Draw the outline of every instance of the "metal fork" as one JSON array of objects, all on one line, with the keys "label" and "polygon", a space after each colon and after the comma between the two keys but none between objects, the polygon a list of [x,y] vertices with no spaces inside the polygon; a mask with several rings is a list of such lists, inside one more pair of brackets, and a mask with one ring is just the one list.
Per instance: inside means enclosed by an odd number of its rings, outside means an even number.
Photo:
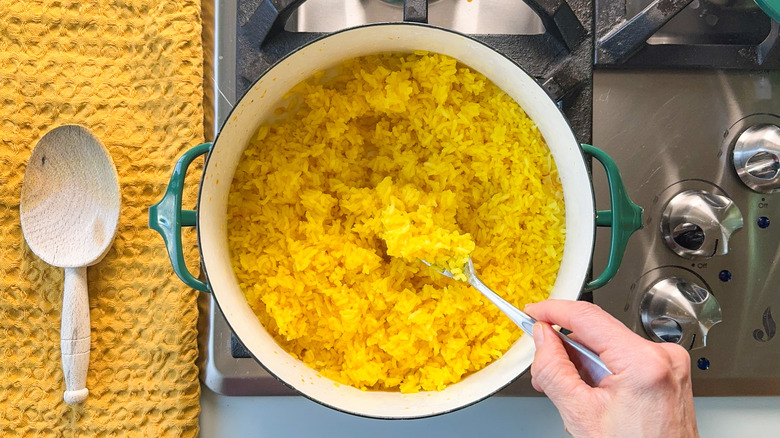
[{"label": "metal fork", "polygon": [[[463,270],[469,284],[475,288],[494,304],[526,333],[532,335],[535,319],[503,299],[480,280],[475,271],[472,260],[469,258]],[[583,345],[558,331],[554,330],[564,343],[571,347],[572,360],[578,365],[581,373],[585,379],[596,386],[607,376],[613,374],[601,360],[597,354]],[[440,273],[455,280],[454,273],[423,260],[422,261],[427,265],[432,267]]]}]

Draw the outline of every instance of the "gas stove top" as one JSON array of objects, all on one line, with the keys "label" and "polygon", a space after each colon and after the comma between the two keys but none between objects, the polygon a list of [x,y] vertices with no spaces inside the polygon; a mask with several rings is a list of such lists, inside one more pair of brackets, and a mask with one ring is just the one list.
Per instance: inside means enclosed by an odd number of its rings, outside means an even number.
[{"label": "gas stove top", "polygon": [[[213,137],[238,99],[268,67],[298,46],[333,31],[360,24],[390,21],[423,21],[469,34],[515,60],[540,82],[562,108],[580,141],[591,142],[611,155],[619,165],[630,197],[645,209],[645,228],[633,236],[618,274],[610,284],[581,298],[594,301],[641,335],[657,341],[679,342],[691,351],[695,395],[780,395],[780,369],[773,309],[780,316],[779,233],[772,230],[780,224],[779,144],[764,139],[780,139],[780,90],[780,46],[777,26],[748,1],[690,0],[567,1],[461,0],[402,1],[392,0],[241,0],[219,1],[204,10],[207,82],[215,85],[205,93],[206,133]],[[296,393],[266,373],[234,337],[211,295],[201,294],[201,377],[209,388],[224,395],[290,395]],[[500,395],[536,395],[527,373],[502,391]],[[609,237],[598,233],[593,268],[597,271],[605,264]],[[593,176],[598,204],[606,209],[606,181],[597,173]]]}]

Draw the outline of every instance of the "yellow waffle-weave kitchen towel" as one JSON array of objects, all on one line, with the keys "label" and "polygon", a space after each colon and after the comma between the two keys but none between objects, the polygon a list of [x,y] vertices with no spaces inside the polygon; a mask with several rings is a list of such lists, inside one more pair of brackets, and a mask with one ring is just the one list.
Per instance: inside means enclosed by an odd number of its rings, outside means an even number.
[{"label": "yellow waffle-weave kitchen towel", "polygon": [[[160,236],[147,228],[147,207],[160,200],[175,160],[186,149],[203,141],[201,13],[199,0],[42,0],[34,1],[0,0],[0,436],[154,436],[198,436],[199,390],[197,362],[197,292],[183,286],[173,274]],[[88,269],[91,328],[91,353],[87,383],[89,395],[84,405],[70,406],[63,402],[64,383],[60,359],[59,332],[63,279],[63,269],[50,267],[37,258],[24,242],[19,219],[19,201],[25,167],[35,143],[51,128],[65,124],[83,124],[102,140],[113,157],[120,179],[122,202],[119,230],[113,247],[102,262]],[[194,242],[188,250],[188,257],[194,256]]]}]

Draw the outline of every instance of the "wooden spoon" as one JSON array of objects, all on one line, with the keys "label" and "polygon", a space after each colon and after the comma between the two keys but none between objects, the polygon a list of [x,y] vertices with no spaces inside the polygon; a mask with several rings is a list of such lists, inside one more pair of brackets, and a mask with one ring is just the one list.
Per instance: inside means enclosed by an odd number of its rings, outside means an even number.
[{"label": "wooden spoon", "polygon": [[56,127],[42,137],[35,147],[25,172],[20,203],[20,215],[23,234],[29,246],[35,254],[48,264],[65,268],[61,332],[61,355],[66,387],[63,399],[70,404],[83,402],[87,398],[86,380],[90,349],[90,326],[86,267],[98,263],[109,250],[117,230],[121,199],[117,172],[108,151],[99,140],[84,127],[72,125]]}]

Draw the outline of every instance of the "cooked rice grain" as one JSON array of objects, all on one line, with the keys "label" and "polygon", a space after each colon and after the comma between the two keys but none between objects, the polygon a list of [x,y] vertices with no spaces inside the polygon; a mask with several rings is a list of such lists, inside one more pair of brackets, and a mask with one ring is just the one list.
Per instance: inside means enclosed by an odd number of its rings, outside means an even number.
[{"label": "cooked rice grain", "polygon": [[[417,245],[402,237],[386,246],[382,212],[395,201],[414,207],[402,211],[419,219],[431,213],[431,221],[459,240],[451,249],[463,250],[468,240],[475,244],[471,256],[482,280],[519,308],[548,297],[559,269],[565,235],[563,195],[556,167],[540,132],[515,101],[479,73],[447,56],[417,51],[412,54],[382,54],[348,60],[332,75],[318,74],[289,91],[290,104],[276,112],[283,117],[260,127],[235,172],[228,204],[229,248],[237,280],[258,318],[283,348],[328,378],[366,390],[440,390],[481,369],[505,353],[520,335],[520,330],[468,284],[448,279],[422,264],[391,256],[394,248],[414,259],[415,251],[437,242],[422,240]],[[389,221],[398,219],[391,214],[384,217]]]}]

